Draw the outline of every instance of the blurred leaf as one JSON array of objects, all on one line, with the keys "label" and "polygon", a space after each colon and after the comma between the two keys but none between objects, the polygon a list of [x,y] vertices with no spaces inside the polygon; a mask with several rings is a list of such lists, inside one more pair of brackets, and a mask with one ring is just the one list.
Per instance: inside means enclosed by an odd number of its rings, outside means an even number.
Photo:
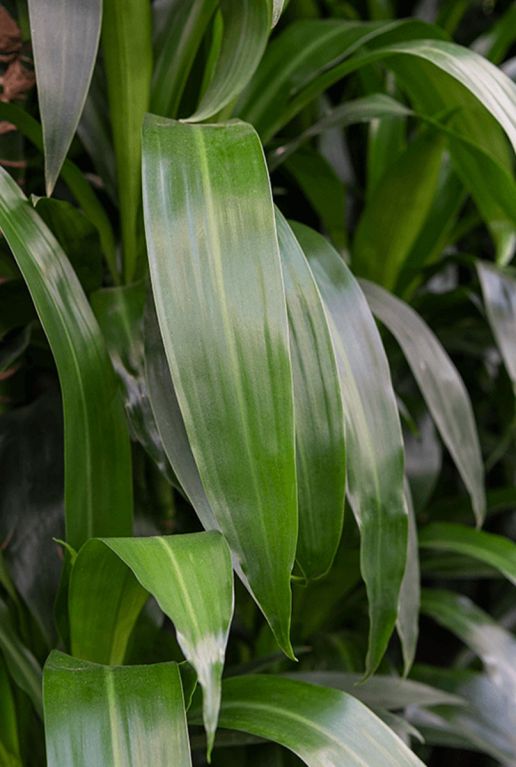
[{"label": "blurred leaf", "polygon": [[450,451],[465,484],[470,494],[477,523],[481,524],[485,515],[485,496],[482,461],[476,426],[470,400],[464,385],[456,369],[438,340],[423,320],[411,307],[373,283],[362,281],[362,285],[368,301],[374,314],[394,335],[405,355],[443,440]]},{"label": "blurred leaf", "polygon": [[346,693],[274,676],[249,676],[227,679],[223,685],[223,696],[219,726],[245,732],[277,742],[295,753],[310,767],[362,767],[366,764],[370,767],[402,767],[412,765],[421,767],[422,763],[388,727],[360,702]]},{"label": "blurred leaf", "polygon": [[240,122],[210,126],[185,125],[150,116],[144,126],[144,204],[152,284],[159,322],[172,379],[190,443],[211,508],[280,644],[287,654],[292,654],[289,636],[291,602],[290,576],[295,554],[297,524],[293,405],[286,308],[269,182],[260,144],[252,128]]},{"label": "blurred leaf", "polygon": [[442,448],[433,421],[426,411],[424,416],[418,423],[418,432],[416,436],[407,430],[404,436],[405,452],[405,470],[408,479],[415,508],[417,512],[425,507],[433,491],[441,470],[442,460]]},{"label": "blurred leaf", "polygon": [[506,272],[486,262],[478,261],[476,267],[481,286],[488,319],[509,376],[516,391],[516,344],[515,340],[516,320],[516,279],[510,271]]},{"label": "blurred leaf", "polygon": [[51,195],[78,124],[88,92],[98,48],[102,11],[102,0],[68,0],[64,3],[56,3],[51,0],[28,0],[40,114],[42,122],[45,151],[45,174],[47,196]]},{"label": "blurred leaf", "polygon": [[419,630],[420,586],[420,573],[417,524],[409,484],[405,482],[404,494],[408,513],[408,533],[406,565],[400,591],[397,622],[397,631],[401,642],[404,665],[404,674],[408,675],[416,654]]},{"label": "blurred leaf", "polygon": [[7,672],[4,659],[0,655],[0,763],[5,767],[23,767],[19,755],[19,743],[18,728],[14,698]]},{"label": "blurred leaf", "polygon": [[346,469],[344,418],[335,354],[321,297],[302,250],[284,217],[277,210],[276,221],[285,287],[290,334],[290,348],[293,372],[294,390],[298,492],[299,532],[296,560],[306,578],[313,579],[324,575],[332,564],[341,536],[344,513]]},{"label": "blurred leaf", "polygon": [[13,366],[24,353],[29,345],[31,337],[32,327],[30,324],[21,330],[9,335],[7,338],[3,337],[0,343],[0,374]]},{"label": "blurred leaf", "polygon": [[44,700],[48,767],[107,765],[114,767],[146,767],[150,763],[156,767],[169,767],[172,753],[175,767],[191,767],[188,736],[181,680],[177,663],[164,663],[146,666],[113,667],[94,664],[74,659],[57,651],[53,651],[46,663],[44,673]]},{"label": "blurred leaf", "polygon": [[497,569],[516,586],[516,544],[506,537],[473,529],[463,525],[447,523],[434,523],[424,527],[421,531],[419,537],[419,544],[421,548],[453,552],[466,555],[485,563]]},{"label": "blurred leaf", "polygon": [[352,251],[353,268],[359,274],[375,281],[392,290],[429,212],[437,187],[444,146],[444,140],[433,132],[424,132],[410,143],[406,150],[391,164],[376,185],[362,213],[356,231]]},{"label": "blurred leaf", "polygon": [[197,109],[189,119],[199,121],[206,120],[219,112],[238,96],[249,81],[256,70],[266,46],[271,25],[272,0],[264,0],[258,3],[254,0],[220,0],[220,4],[224,25],[221,49],[212,79]]},{"label": "blurred leaf", "polygon": [[108,106],[104,71],[98,63],[93,74],[89,92],[77,130],[79,138],[90,156],[105,189],[112,201],[116,202],[116,172],[111,133],[108,116]]},{"label": "blurred leaf", "polygon": [[140,223],[141,209],[141,129],[144,115],[149,106],[152,69],[151,4],[146,0],[103,0],[102,47],[107,86],[110,117],[116,161],[117,184],[122,236],[124,273],[127,283],[139,275]]},{"label": "blurred leaf", "polygon": [[346,426],[348,496],[361,533],[361,571],[367,587],[371,625],[366,670],[367,675],[373,673],[382,658],[396,621],[400,590],[406,561],[407,545],[407,513],[403,496],[403,449],[400,424],[387,361],[379,335],[365,298],[352,274],[327,241],[319,234],[300,224],[293,224],[294,232],[303,249],[322,295],[327,310],[340,376]]},{"label": "blurred leaf", "polygon": [[67,540],[76,548],[87,538],[100,533],[131,533],[132,495],[129,443],[122,405],[118,398],[117,385],[100,331],[78,280],[66,256],[49,230],[25,198],[20,189],[4,170],[0,168],[0,224],[30,291],[56,360],[62,391],[65,426],[65,507]]},{"label": "blurred leaf", "polygon": [[40,717],[42,713],[41,680],[41,670],[39,664],[30,651],[21,641],[12,623],[7,605],[0,598],[0,650],[4,657],[7,668],[11,677],[17,686],[21,688],[28,696]]}]

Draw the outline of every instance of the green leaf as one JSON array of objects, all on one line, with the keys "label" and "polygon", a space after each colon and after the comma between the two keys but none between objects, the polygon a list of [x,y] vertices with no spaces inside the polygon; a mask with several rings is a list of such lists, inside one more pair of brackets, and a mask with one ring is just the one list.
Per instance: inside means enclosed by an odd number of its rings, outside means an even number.
[{"label": "green leaf", "polygon": [[206,120],[219,112],[238,96],[249,81],[257,68],[266,46],[271,26],[271,0],[258,1],[254,0],[220,0],[220,8],[223,16],[224,28],[220,53],[212,79],[196,111],[189,119],[197,121]]},{"label": "green leaf", "polygon": [[7,672],[4,659],[0,656],[0,763],[5,767],[22,767],[19,755],[19,738],[17,718],[14,698]]},{"label": "green leaf", "polygon": [[48,767],[107,765],[111,767],[169,767],[172,754],[174,767],[191,767],[191,762],[182,687],[178,666],[174,663],[163,663],[146,666],[113,667],[94,664],[74,659],[54,650],[47,661],[44,671],[44,698],[46,739]]},{"label": "green leaf", "polygon": [[177,117],[178,110],[183,92],[196,55],[207,27],[218,5],[217,0],[193,0],[189,2],[177,2],[170,5],[162,31],[156,42],[157,53],[152,85],[151,107],[155,113],[168,117]]},{"label": "green leaf", "polygon": [[298,545],[296,559],[304,575],[310,580],[324,575],[331,566],[341,537],[344,513],[345,493],[345,441],[343,409],[335,354],[321,297],[302,250],[284,217],[277,210],[276,219],[285,286],[290,333],[290,342],[294,387],[299,525]]},{"label": "green leaf", "polygon": [[102,47],[107,84],[109,107],[116,161],[117,186],[120,211],[125,278],[128,283],[138,274],[141,243],[140,217],[141,213],[141,132],[144,115],[149,106],[151,85],[152,61],[151,6],[147,0],[103,0]]},{"label": "green leaf", "polygon": [[296,482],[292,381],[288,342],[287,316],[269,181],[259,140],[251,127],[239,122],[209,126],[184,125],[149,115],[144,126],[144,207],[151,276],[158,318],[172,379],[192,450],[210,506],[282,648],[291,656],[289,633],[291,601],[290,579],[297,539]]},{"label": "green leaf", "polygon": [[424,589],[422,593],[421,611],[458,636],[482,660],[488,673],[496,685],[513,699],[516,694],[516,638],[466,597],[449,591]]},{"label": "green leaf", "polygon": [[417,646],[419,630],[420,586],[420,571],[418,545],[418,536],[417,525],[410,488],[407,481],[404,490],[408,514],[408,531],[407,554],[405,571],[400,591],[397,622],[397,631],[401,642],[404,665],[404,674],[408,674],[414,661]]},{"label": "green leaf", "polygon": [[348,496],[361,533],[361,569],[368,593],[370,621],[369,649],[366,664],[367,675],[373,673],[383,656],[397,617],[399,596],[407,555],[407,512],[403,495],[403,447],[398,413],[387,361],[373,317],[358,284],[347,267],[327,241],[319,234],[302,225],[293,224],[294,232],[304,251],[322,295],[328,314],[339,369],[346,427]]},{"label": "green leaf", "polygon": [[160,537],[106,539],[89,541],[79,552],[71,576],[69,600],[73,655],[90,660],[104,660],[110,663],[119,663],[123,661],[129,635],[149,592],[154,596],[162,610],[175,625],[179,644],[185,656],[195,669],[204,694],[204,719],[208,737],[208,749],[212,748],[220,700],[220,683],[233,608],[233,587],[230,552],[224,539],[218,532]]},{"label": "green leaf", "polygon": [[76,549],[88,538],[97,534],[127,534],[131,532],[132,508],[131,459],[127,428],[115,378],[101,333],[78,280],[66,256],[49,230],[26,199],[17,185],[4,170],[0,168],[0,224],[30,291],[56,361],[60,378],[65,418],[65,507],[67,540]]},{"label": "green leaf", "polygon": [[[437,187],[444,146],[444,140],[433,132],[425,132],[410,143],[408,147],[387,170],[376,186],[359,220],[352,249],[352,261],[354,270],[359,274],[380,283],[391,290],[395,288],[399,274],[422,227],[431,206]],[[410,216],[404,213],[410,209]]]},{"label": "green leaf", "polygon": [[37,661],[31,652],[21,641],[12,623],[8,607],[0,598],[0,651],[3,655],[9,673],[16,685],[27,694],[38,714],[41,715],[42,711],[41,682],[41,669]]},{"label": "green leaf", "polygon": [[438,340],[423,320],[411,307],[378,286],[363,280],[362,286],[373,313],[393,334],[403,351],[425,399],[437,427],[456,464],[460,474],[470,494],[476,519],[481,524],[485,514],[485,494],[483,480],[483,469],[479,443],[472,407],[465,387],[456,369]]},{"label": "green leaf", "polygon": [[28,0],[32,43],[37,84],[39,108],[42,122],[45,151],[45,174],[47,196],[51,195],[78,124],[88,92],[98,48],[102,13],[102,0],[71,0],[57,4],[51,0]]},{"label": "green leaf", "polygon": [[366,683],[361,684],[361,676],[357,674],[332,671],[317,671],[313,672],[300,672],[289,676],[311,684],[340,690],[353,696],[369,707],[396,711],[411,706],[464,705],[463,699],[459,696],[420,682],[395,676],[375,675],[369,678]]},{"label": "green leaf", "polygon": [[476,265],[481,287],[488,319],[509,376],[516,391],[516,347],[515,340],[516,318],[516,279],[511,272],[500,269],[489,263],[478,261]]},{"label": "green leaf", "polygon": [[249,733],[278,743],[297,754],[309,767],[389,767],[421,766],[423,764],[384,723],[359,701],[346,693],[274,676],[245,675],[224,681],[220,723],[221,727]]},{"label": "green leaf", "polygon": [[459,553],[471,557],[487,564],[497,569],[516,586],[516,544],[508,538],[502,536],[473,529],[463,525],[447,523],[433,523],[423,528],[419,537],[420,548]]}]

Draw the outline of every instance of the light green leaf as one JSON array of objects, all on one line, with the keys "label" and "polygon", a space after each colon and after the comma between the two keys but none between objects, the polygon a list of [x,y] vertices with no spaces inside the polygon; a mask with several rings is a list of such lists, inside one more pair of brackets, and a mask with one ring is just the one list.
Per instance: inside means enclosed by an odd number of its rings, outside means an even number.
[{"label": "light green leaf", "polygon": [[123,662],[128,639],[149,592],[154,596],[162,610],[175,625],[178,642],[185,656],[194,668],[204,693],[204,717],[210,750],[216,728],[220,698],[220,683],[233,608],[233,585],[230,552],[224,539],[218,532],[161,537],[96,539],[88,542],[79,552],[71,575],[69,599],[73,654],[84,659],[114,663]]},{"label": "light green leaf", "polygon": [[249,81],[257,68],[266,46],[271,26],[271,0],[220,0],[220,8],[223,16],[224,28],[221,49],[212,79],[196,111],[189,119],[197,121],[206,120],[219,112],[238,96]]},{"label": "light green leaf", "polygon": [[423,528],[419,537],[419,544],[421,548],[458,553],[471,557],[487,564],[497,569],[516,586],[516,544],[508,538],[502,536],[473,529],[463,525],[447,523],[433,523]]},{"label": "light green leaf", "polygon": [[249,733],[278,743],[297,754],[308,767],[394,767],[422,767],[422,763],[384,723],[359,701],[346,693],[280,677],[247,675],[230,679],[224,682],[220,721],[221,727]]},{"label": "light green leaf", "polygon": [[443,440],[448,448],[471,497],[474,511],[478,524],[482,523],[485,513],[485,497],[482,460],[477,432],[470,400],[461,378],[439,341],[418,314],[409,306],[377,285],[362,280],[363,289],[374,314],[394,335],[405,355]]},{"label": "light green leaf", "polygon": [[397,631],[401,642],[404,665],[404,674],[408,674],[415,658],[419,631],[420,585],[420,573],[417,524],[409,485],[406,481],[404,491],[408,514],[408,535],[406,567],[400,591],[397,622]]},{"label": "light green leaf", "polygon": [[56,3],[52,0],[29,0],[28,4],[37,84],[39,108],[42,122],[45,153],[45,175],[47,196],[51,195],[78,124],[88,92],[98,48],[102,13],[102,0],[68,0]]},{"label": "light green leaf", "polygon": [[13,625],[7,605],[0,598],[0,651],[3,655],[8,671],[15,684],[27,694],[39,715],[42,715],[41,669],[36,659],[30,651],[21,641]]},{"label": "light green leaf", "polygon": [[494,336],[496,340],[509,376],[516,391],[516,342],[515,338],[516,328],[516,279],[512,272],[502,270],[489,263],[478,261],[476,265],[484,300],[487,316]]},{"label": "light green leaf", "polygon": [[192,450],[210,506],[283,650],[292,655],[289,637],[291,596],[290,579],[297,539],[296,481],[292,381],[288,342],[287,316],[269,181],[259,141],[251,126],[238,122],[208,126],[184,125],[149,115],[144,126],[144,207],[151,276],[159,324],[172,379]]},{"label": "light green leaf", "polygon": [[54,650],[47,661],[44,671],[44,699],[46,740],[48,767],[90,767],[94,765],[116,767],[170,767],[172,754],[174,767],[191,767],[191,762],[183,694],[178,666],[174,663],[163,663],[145,666],[111,667],[94,664],[72,658]]},{"label": "light green leaf", "polygon": [[310,580],[325,575],[333,560],[340,540],[344,515],[346,458],[345,451],[344,416],[335,355],[321,296],[301,248],[285,218],[277,210],[276,220],[286,293],[294,387],[298,491],[299,535],[296,559],[304,575]]},{"label": "light green leaf", "polygon": [[181,99],[188,77],[207,27],[218,5],[217,0],[192,0],[188,2],[172,3],[167,13],[166,20],[156,43],[157,56],[153,76],[151,106],[153,112],[168,117],[177,117]]},{"label": "light green leaf", "polygon": [[457,636],[482,660],[488,673],[496,685],[514,701],[516,694],[516,638],[465,596],[443,590],[423,589],[422,594],[421,610]]},{"label": "light green leaf", "polygon": [[356,280],[336,252],[322,236],[302,225],[293,224],[294,232],[304,251],[322,295],[328,314],[340,377],[346,427],[348,496],[361,533],[361,571],[366,584],[369,602],[370,633],[366,672],[372,674],[383,656],[397,617],[399,596],[407,555],[407,512],[403,495],[403,447],[398,413],[387,361],[373,317]]},{"label": "light green leaf", "polygon": [[[409,144],[407,148],[387,170],[376,186],[359,220],[352,249],[352,260],[354,271],[379,283],[390,289],[394,289],[400,273],[430,210],[437,186],[444,147],[444,139],[433,132],[426,131]],[[410,216],[403,213],[410,210]]]},{"label": "light green leaf", "polygon": [[67,540],[76,549],[88,538],[98,534],[130,534],[132,522],[132,488],[130,447],[126,423],[116,381],[100,330],[77,278],[66,256],[51,233],[6,171],[0,168],[0,225],[30,291],[54,355],[60,377],[65,421],[65,507]]},{"label": "light green leaf", "polygon": [[140,222],[141,208],[141,132],[144,115],[149,105],[151,85],[152,59],[151,4],[146,0],[103,0],[102,41],[103,58],[107,84],[110,117],[116,161],[117,184],[120,213],[125,278],[128,283],[138,275],[140,250],[142,246]]},{"label": "light green leaf", "polygon": [[375,675],[369,678],[366,683],[361,684],[361,676],[357,674],[332,671],[316,671],[314,672],[302,672],[289,675],[293,679],[298,679],[313,684],[340,690],[353,696],[369,707],[396,711],[412,706],[460,705],[464,703],[461,697],[421,682],[395,676]]}]

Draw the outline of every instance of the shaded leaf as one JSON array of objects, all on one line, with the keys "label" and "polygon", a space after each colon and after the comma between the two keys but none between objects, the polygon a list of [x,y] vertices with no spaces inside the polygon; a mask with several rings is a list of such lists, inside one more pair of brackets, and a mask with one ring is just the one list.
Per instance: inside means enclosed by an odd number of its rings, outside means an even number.
[{"label": "shaded leaf", "polygon": [[415,659],[419,630],[420,582],[420,573],[417,524],[409,485],[406,481],[404,491],[408,514],[408,533],[406,567],[400,591],[397,622],[397,631],[401,642],[404,665],[404,672],[407,676]]},{"label": "shaded leaf", "polygon": [[41,681],[41,669],[37,661],[31,652],[21,641],[12,623],[7,605],[0,598],[0,650],[3,654],[8,671],[16,685],[22,689],[28,696],[40,716],[42,712]]},{"label": "shaded leaf", "polygon": [[516,279],[510,272],[506,272],[488,263],[479,261],[476,265],[484,299],[487,315],[506,368],[514,387],[516,387],[516,345],[515,340],[516,318]]}]

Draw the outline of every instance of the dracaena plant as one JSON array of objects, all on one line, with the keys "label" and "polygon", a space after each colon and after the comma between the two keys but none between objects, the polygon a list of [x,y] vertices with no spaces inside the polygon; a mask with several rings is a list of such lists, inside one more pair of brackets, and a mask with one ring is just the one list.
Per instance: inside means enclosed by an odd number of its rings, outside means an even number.
[{"label": "dracaena plant", "polygon": [[191,765],[349,767],[512,764],[516,761],[515,518],[516,274],[511,266],[516,240],[516,89],[513,83],[516,16],[514,3],[292,0],[10,0],[0,8],[0,60],[2,68],[0,182],[0,766],[5,767],[187,767]]}]

